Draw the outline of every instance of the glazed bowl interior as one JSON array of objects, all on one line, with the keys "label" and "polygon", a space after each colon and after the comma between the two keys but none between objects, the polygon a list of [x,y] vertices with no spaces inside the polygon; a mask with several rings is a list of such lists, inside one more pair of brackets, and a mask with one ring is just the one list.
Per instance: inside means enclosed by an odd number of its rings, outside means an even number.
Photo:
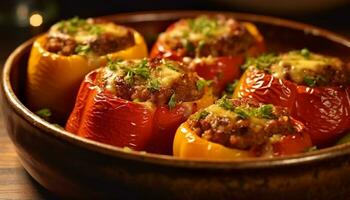
[{"label": "glazed bowl interior", "polygon": [[[297,164],[323,160],[350,153],[350,144],[339,145],[313,152],[302,154],[277,158],[260,158],[226,161],[216,161],[193,159],[189,160],[163,155],[152,154],[141,152],[131,151],[126,151],[121,148],[104,144],[76,136],[45,121],[26,108],[25,103],[24,91],[27,62],[31,46],[35,38],[33,38],[16,49],[10,57],[5,65],[2,77],[2,87],[4,91],[4,95],[17,114],[21,116],[35,126],[60,139],[77,146],[97,152],[110,155],[129,159],[166,165],[186,167],[213,168],[250,168],[285,165],[290,164]],[[342,37],[324,30],[303,24],[269,17],[245,14],[221,13],[235,18],[239,20],[253,22],[258,28],[264,37],[268,51],[275,52],[282,52],[295,49],[307,48],[315,52],[339,57],[346,62],[350,62],[350,41]],[[168,25],[181,18],[188,17],[193,17],[202,14],[217,14],[217,12],[204,12],[189,11],[185,12],[134,13],[100,17],[109,20],[132,27],[141,33],[145,37],[150,48],[160,32],[165,30]]]}]

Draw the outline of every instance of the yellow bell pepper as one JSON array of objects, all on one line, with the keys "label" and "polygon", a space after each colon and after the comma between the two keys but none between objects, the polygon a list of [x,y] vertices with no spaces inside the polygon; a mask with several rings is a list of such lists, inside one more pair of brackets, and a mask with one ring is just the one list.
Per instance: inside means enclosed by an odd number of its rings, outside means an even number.
[{"label": "yellow bell pepper", "polygon": [[123,50],[95,58],[78,55],[64,56],[49,52],[43,48],[47,38],[47,34],[38,37],[32,47],[28,65],[27,78],[26,99],[27,105],[31,110],[35,111],[42,108],[47,108],[52,111],[54,119],[60,122],[67,118],[73,108],[76,94],[78,91],[79,86],[85,75],[90,71],[106,64],[107,60],[107,57],[113,58],[130,59],[142,58],[147,56],[147,46],[142,36],[138,32],[134,31],[135,45]]},{"label": "yellow bell pepper", "polygon": [[191,130],[187,122],[185,122],[177,129],[174,140],[173,147],[173,152],[174,156],[182,158],[206,159],[211,160],[229,160],[243,158],[251,157],[248,151],[244,151],[236,149],[229,148],[217,143],[211,142],[201,138],[195,133]]}]

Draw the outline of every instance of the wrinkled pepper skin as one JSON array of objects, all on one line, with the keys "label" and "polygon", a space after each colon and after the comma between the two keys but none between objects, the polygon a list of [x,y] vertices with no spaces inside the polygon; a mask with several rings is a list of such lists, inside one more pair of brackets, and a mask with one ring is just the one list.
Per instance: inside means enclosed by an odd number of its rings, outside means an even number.
[{"label": "wrinkled pepper skin", "polygon": [[47,38],[47,34],[42,35],[37,38],[32,47],[28,63],[26,97],[27,106],[34,111],[44,108],[48,108],[52,111],[55,121],[62,122],[67,118],[73,107],[76,94],[79,88],[79,86],[85,75],[92,70],[104,65],[107,61],[107,57],[127,59],[140,58],[147,56],[147,46],[142,36],[135,31],[134,34],[136,44],[135,45],[124,50],[108,54],[107,56],[101,56],[96,58],[90,58],[78,55],[63,56],[46,51],[43,47]]},{"label": "wrinkled pepper skin", "polygon": [[[184,122],[178,129],[175,136],[173,146],[173,150],[174,156],[181,158],[190,159],[215,160],[234,160],[254,157],[255,156],[248,151],[230,148],[201,138],[195,133],[191,130],[187,122]],[[311,147],[312,145],[310,137],[306,132],[300,130],[304,128],[301,123],[294,120],[295,126],[299,133],[293,135],[283,136],[279,142],[273,143],[271,144],[272,150],[270,153],[263,155],[264,157],[292,155],[292,154],[303,153],[307,149]]]},{"label": "wrinkled pepper skin", "polygon": [[214,102],[215,98],[209,88],[205,88],[205,94],[197,101],[181,103],[171,109],[166,106],[156,106],[145,103],[137,103],[125,100],[111,94],[107,91],[101,91],[95,84],[95,80],[98,69],[87,75],[81,86],[77,97],[75,106],[66,124],[66,130],[80,136],[108,144],[120,147],[128,147],[134,150],[143,150],[148,152],[164,154],[172,154],[172,149],[173,137],[178,126],[187,119],[187,117],[200,108],[206,107]]},{"label": "wrinkled pepper skin", "polygon": [[[246,56],[253,57],[259,55],[265,51],[265,45],[264,40],[262,36],[259,32],[255,25],[248,23],[243,23],[249,32],[254,36],[255,40],[255,44],[250,47],[245,53],[234,56],[213,57],[210,62],[205,62],[206,58],[195,58],[196,62],[193,62],[193,67],[196,72],[202,77],[208,80],[213,80],[215,88],[220,92],[224,89],[227,84],[232,82],[240,77],[240,66],[244,63]],[[182,51],[174,51],[170,49],[158,39],[154,45],[151,51],[150,56],[151,58],[160,57],[166,58],[179,61],[183,61],[184,56]],[[174,28],[174,25],[171,25],[168,29],[168,31]]]},{"label": "wrinkled pepper skin", "polygon": [[263,103],[270,103],[279,106],[287,107],[292,117],[303,123],[306,127],[307,132],[310,134],[312,141],[314,145],[323,146],[331,144],[342,135],[345,131],[350,129],[350,87],[348,86],[344,88],[338,87],[310,87],[299,85],[287,80],[281,80],[259,70],[247,70],[242,76],[234,93],[234,97],[249,97]]}]

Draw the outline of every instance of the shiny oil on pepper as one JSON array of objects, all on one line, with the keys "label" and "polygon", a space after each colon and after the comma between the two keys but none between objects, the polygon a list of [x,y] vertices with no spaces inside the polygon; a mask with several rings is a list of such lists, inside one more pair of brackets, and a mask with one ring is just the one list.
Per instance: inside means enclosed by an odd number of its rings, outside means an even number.
[{"label": "shiny oil on pepper", "polygon": [[[147,56],[147,48],[144,39],[139,33],[134,30],[107,22],[95,24],[87,20],[73,18],[73,19],[57,23],[51,28],[49,32],[38,37],[35,41],[32,47],[28,63],[26,97],[26,101],[29,108],[35,111],[43,108],[47,108],[51,110],[56,121],[62,122],[66,119],[74,105],[74,100],[80,84],[86,74],[92,70],[105,64],[108,58],[120,58],[125,59],[142,58]],[[126,30],[131,36],[131,45],[125,45],[125,48],[119,48],[118,45],[107,47],[106,43],[113,44],[117,44],[118,40],[122,41],[123,36],[121,36]],[[53,52],[58,49],[61,48],[61,52]],[[107,41],[112,40],[112,42]]]},{"label": "shiny oil on pepper", "polygon": [[241,23],[231,18],[226,18],[222,16],[209,17],[207,16],[200,16],[193,19],[183,19],[173,24],[163,33],[160,36],[153,47],[150,54],[151,57],[165,57],[171,59],[183,61],[189,63],[191,68],[196,70],[199,75],[205,79],[214,81],[214,86],[218,92],[222,92],[226,85],[236,79],[240,77],[240,67],[244,62],[246,56],[255,56],[263,52],[265,49],[264,41],[256,26],[251,23],[243,22]]},{"label": "shiny oil on pepper", "polygon": [[312,145],[309,135],[305,132],[303,124],[289,117],[287,113],[281,108],[276,108],[271,105],[251,104],[259,107],[251,107],[251,105],[245,103],[244,99],[237,100],[221,99],[217,103],[202,110],[194,114],[184,123],[179,127],[176,133],[173,145],[173,155],[182,158],[190,158],[214,160],[230,160],[254,157],[263,157],[282,156],[306,152]]},{"label": "shiny oil on pepper", "polygon": [[306,49],[299,51],[294,51],[278,56],[265,55],[264,58],[257,58],[242,76],[235,90],[234,97],[249,97],[264,103],[270,103],[288,108],[292,116],[303,123],[310,134],[312,140],[315,145],[323,146],[331,144],[345,133],[350,127],[350,89],[346,66],[338,59],[311,53]]},{"label": "shiny oil on pepper", "polygon": [[136,150],[144,150],[148,152],[166,154],[171,154],[172,150],[173,137],[178,126],[187,119],[188,116],[199,109],[207,106],[213,103],[215,98],[212,94],[210,85],[204,85],[203,87],[197,88],[196,82],[205,80],[200,78],[193,72],[185,72],[178,63],[174,61],[160,60],[141,60],[118,61],[106,67],[95,70],[87,75],[80,88],[74,109],[70,116],[66,125],[66,130],[83,137],[120,147],[126,147]]}]

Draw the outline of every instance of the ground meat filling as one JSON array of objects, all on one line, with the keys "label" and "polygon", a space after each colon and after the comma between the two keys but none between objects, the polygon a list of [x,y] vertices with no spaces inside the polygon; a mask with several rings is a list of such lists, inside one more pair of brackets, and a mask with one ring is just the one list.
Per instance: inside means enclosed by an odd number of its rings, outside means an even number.
[{"label": "ground meat filling", "polygon": [[118,26],[108,22],[101,22],[97,23],[92,20],[87,20],[76,18],[73,19],[62,21],[54,25],[50,30],[44,47],[47,51],[61,55],[68,56],[76,54],[81,55],[86,55],[89,53],[99,56],[125,49],[134,45],[135,43],[133,31],[127,28]]},{"label": "ground meat filling", "polygon": [[91,42],[91,47],[92,51],[99,55],[103,55],[125,49],[134,45],[135,44],[134,37],[133,33],[129,30],[130,31],[127,31],[126,35],[121,36],[117,36],[111,33],[106,32],[99,35],[96,40],[95,40]]},{"label": "ground meat filling", "polygon": [[200,99],[204,93],[204,88],[198,88],[198,82],[206,82],[196,74],[177,62],[163,59],[145,59],[143,60],[113,61],[110,62],[100,75],[100,81],[99,85],[123,99],[136,102],[151,102],[156,105],[169,105],[169,107],[174,107],[177,103],[194,101]]},{"label": "ground meat filling", "polygon": [[227,147],[244,150],[257,151],[270,141],[270,138],[275,135],[281,136],[289,134],[294,134],[296,131],[287,111],[281,107],[276,107],[272,105],[267,105],[259,104],[251,100],[244,99],[236,100],[222,98],[215,104],[199,112],[189,119],[190,128],[195,131],[197,135],[209,141],[221,144]]},{"label": "ground meat filling", "polygon": [[64,39],[57,37],[49,37],[46,42],[44,47],[47,51],[58,54],[62,55],[67,56],[75,54],[75,49],[77,46],[77,44],[75,40],[70,38]]},{"label": "ground meat filling", "polygon": [[336,58],[313,53],[306,49],[294,51],[279,55],[266,54],[254,59],[249,59],[245,66],[260,69],[278,78],[282,79],[289,80],[299,85],[303,85],[311,87],[336,86],[346,86],[350,84],[350,66],[343,63],[340,59]]},{"label": "ground meat filling", "polygon": [[245,27],[244,25],[233,19],[222,16],[209,17],[207,16],[202,16],[192,19],[183,19],[176,23],[166,32],[160,36],[161,40],[173,51],[180,51],[185,57],[206,57],[211,55],[215,57],[237,55],[246,52],[254,43],[254,38]]}]

